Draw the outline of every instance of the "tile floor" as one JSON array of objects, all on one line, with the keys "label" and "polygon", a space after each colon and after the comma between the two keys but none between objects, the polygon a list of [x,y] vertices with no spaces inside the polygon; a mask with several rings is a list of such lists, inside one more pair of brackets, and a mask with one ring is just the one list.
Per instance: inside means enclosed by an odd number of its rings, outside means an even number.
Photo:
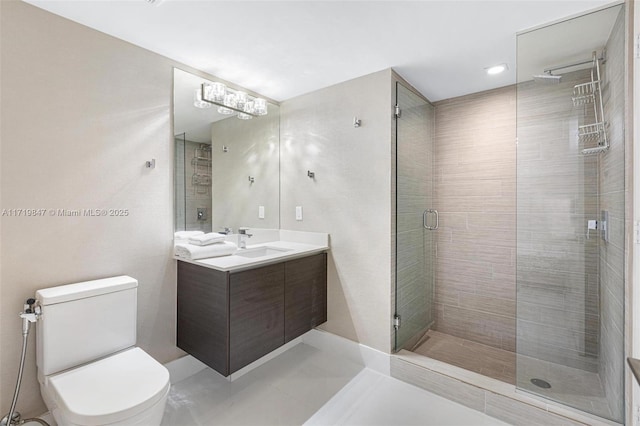
[{"label": "tile floor", "polygon": [[228,381],[210,369],[206,369],[191,377],[172,385],[162,425],[166,426],[235,425],[435,425],[441,426],[454,425],[506,425],[503,422],[413,386],[353,363],[337,354],[325,352],[305,344],[300,344],[233,382]]},{"label": "tile floor", "polygon": [[[596,415],[607,418],[612,418],[614,412],[619,412],[621,408],[616,411],[616,407],[610,407],[602,383],[598,374],[553,363],[525,356],[518,356],[518,367],[517,386],[532,393],[548,398]],[[544,389],[531,384],[531,378],[540,378],[551,384],[551,389]]]},{"label": "tile floor", "polygon": [[516,356],[514,352],[507,351],[435,331],[430,329],[426,335],[427,339],[416,348],[413,352],[472,371],[512,384],[516,384]]}]

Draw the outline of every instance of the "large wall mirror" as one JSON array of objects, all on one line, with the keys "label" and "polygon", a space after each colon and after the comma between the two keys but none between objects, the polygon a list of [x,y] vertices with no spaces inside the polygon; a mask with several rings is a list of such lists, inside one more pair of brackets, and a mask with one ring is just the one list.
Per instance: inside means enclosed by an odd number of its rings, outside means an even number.
[{"label": "large wall mirror", "polygon": [[226,86],[220,82],[212,81],[178,69],[174,69],[175,194],[175,231],[196,230],[208,232],[231,228],[235,233],[239,227],[275,229],[279,228],[279,107],[239,88]]}]

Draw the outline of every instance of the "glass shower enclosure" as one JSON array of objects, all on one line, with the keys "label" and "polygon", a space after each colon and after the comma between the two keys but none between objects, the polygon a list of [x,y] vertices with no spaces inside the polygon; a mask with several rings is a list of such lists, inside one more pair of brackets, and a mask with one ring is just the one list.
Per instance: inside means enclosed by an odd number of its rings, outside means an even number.
[{"label": "glass shower enclosure", "polygon": [[517,35],[517,242],[516,271],[517,291],[516,386],[521,389],[621,423],[624,417],[624,258],[625,138],[624,131],[625,87],[625,21],[624,4],[612,7]]},{"label": "glass shower enclosure", "polygon": [[[515,297],[515,317],[504,315],[510,345],[484,348],[503,357],[510,373],[507,381],[520,391],[624,424],[625,164],[626,31],[625,4],[617,4],[594,12],[517,34],[517,84],[500,90],[515,92],[515,116],[494,117],[487,104],[475,103],[473,107],[482,112],[482,130],[500,124],[517,135],[515,159],[496,152],[494,157],[516,162],[514,167],[492,170],[497,179],[516,179],[515,207],[510,199],[501,206],[503,215],[483,211],[483,218],[498,224],[506,217],[516,217],[514,242],[507,222],[503,238],[486,242],[488,250],[500,243],[510,250],[509,264],[516,274],[494,274],[489,281],[476,281],[477,286],[490,285],[501,293],[494,297]],[[433,105],[401,83],[396,84],[396,143],[395,316],[394,350],[415,350],[444,338],[461,340],[475,366],[456,364],[450,355],[435,358],[490,377],[482,371],[493,358],[472,353],[478,338],[467,330],[441,328],[440,323],[446,316],[434,301],[434,295],[445,295],[449,281],[464,284],[470,292],[484,287],[473,287],[475,278],[456,269],[457,257],[447,263],[446,253],[440,258],[437,251],[455,220],[450,211],[467,213],[471,205],[449,196],[449,206],[441,199],[440,186],[441,171],[456,166],[442,159],[449,155],[434,138],[439,117],[450,141],[457,137],[457,128],[444,126],[455,119],[444,103]],[[493,151],[505,146],[491,142],[491,131],[485,130],[483,158],[464,157],[472,169],[493,161]],[[463,320],[487,334],[502,330],[480,314]],[[469,129],[475,122],[460,120],[461,134],[475,142]],[[434,158],[439,171],[434,174]],[[455,308],[449,316],[459,315]],[[444,212],[438,219],[437,208]]]}]

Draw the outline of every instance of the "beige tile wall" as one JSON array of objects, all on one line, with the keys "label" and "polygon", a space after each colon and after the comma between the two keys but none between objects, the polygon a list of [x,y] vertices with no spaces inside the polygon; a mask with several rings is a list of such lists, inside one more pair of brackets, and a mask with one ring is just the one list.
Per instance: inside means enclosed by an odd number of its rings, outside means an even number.
[{"label": "beige tile wall", "polygon": [[511,86],[438,102],[435,106],[435,207],[440,212],[440,228],[436,235],[435,298],[436,319],[435,330],[510,351],[515,351],[515,235],[515,177],[516,173],[515,116],[515,87]]},{"label": "beige tile wall", "polygon": [[523,355],[590,371],[597,372],[599,347],[598,247],[600,243],[597,231],[591,231],[587,239],[587,220],[598,220],[597,156],[584,157],[580,149],[592,146],[579,141],[577,136],[578,126],[592,122],[593,106],[574,107],[572,102],[573,86],[590,80],[589,69],[563,74],[562,83],[555,85],[546,85],[530,81],[518,84],[518,124],[517,215],[518,225],[517,270],[518,292],[518,352]]}]

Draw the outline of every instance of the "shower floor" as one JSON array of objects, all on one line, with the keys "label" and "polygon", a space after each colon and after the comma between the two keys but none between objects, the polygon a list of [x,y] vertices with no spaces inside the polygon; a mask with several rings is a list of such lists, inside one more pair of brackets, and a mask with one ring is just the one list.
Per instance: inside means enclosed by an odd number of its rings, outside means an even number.
[{"label": "shower floor", "polygon": [[[425,336],[424,341],[412,352],[434,359],[514,385],[519,388],[599,416],[609,418],[617,417],[613,408],[608,404],[599,375],[595,373],[524,356],[517,356],[519,371],[516,373],[516,356],[514,352],[507,351],[435,331],[430,329]],[[551,384],[551,388],[543,389],[530,382],[535,378],[545,380]]]},{"label": "shower floor", "polygon": [[[528,391],[602,417],[611,418],[618,417],[621,413],[614,414],[614,408],[610,406],[605,396],[604,389],[599,374],[525,356],[518,356],[517,361],[519,369],[517,377],[517,387]],[[543,389],[531,383],[531,378],[538,378],[546,381],[552,386],[548,389]]]},{"label": "shower floor", "polygon": [[516,384],[516,356],[514,352],[499,349],[432,330],[429,330],[426,335],[426,340],[416,348],[413,352],[487,376],[511,384]]}]

